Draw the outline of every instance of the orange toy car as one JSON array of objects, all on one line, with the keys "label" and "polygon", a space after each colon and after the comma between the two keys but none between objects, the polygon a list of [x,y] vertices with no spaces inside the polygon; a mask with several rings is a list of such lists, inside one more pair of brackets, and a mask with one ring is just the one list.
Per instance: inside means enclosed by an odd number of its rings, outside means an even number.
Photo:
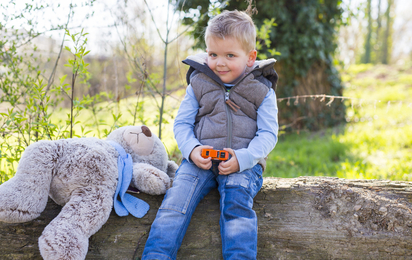
[{"label": "orange toy car", "polygon": [[229,152],[222,150],[206,149],[202,149],[201,154],[201,155],[203,158],[207,158],[211,157],[213,161],[214,160],[219,160],[224,161],[228,160],[229,156]]}]

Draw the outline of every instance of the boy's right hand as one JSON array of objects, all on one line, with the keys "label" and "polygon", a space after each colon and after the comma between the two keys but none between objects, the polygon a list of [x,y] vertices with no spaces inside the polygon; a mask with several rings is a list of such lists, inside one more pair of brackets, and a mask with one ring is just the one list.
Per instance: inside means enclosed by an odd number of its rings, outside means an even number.
[{"label": "boy's right hand", "polygon": [[193,149],[189,156],[192,162],[196,164],[195,165],[202,169],[207,170],[211,168],[212,166],[212,160],[209,156],[209,158],[203,158],[201,155],[202,148],[203,149],[214,149],[212,148],[214,147],[205,145],[203,146],[198,146]]}]

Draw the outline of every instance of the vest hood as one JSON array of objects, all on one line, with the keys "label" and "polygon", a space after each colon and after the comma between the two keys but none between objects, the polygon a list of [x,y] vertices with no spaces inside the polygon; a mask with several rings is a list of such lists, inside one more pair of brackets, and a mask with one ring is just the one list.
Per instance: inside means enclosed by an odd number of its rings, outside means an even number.
[{"label": "vest hood", "polygon": [[[204,73],[220,85],[225,85],[216,74],[209,68],[207,64],[207,60],[208,54],[206,53],[202,53],[198,54],[189,56],[181,62],[190,66],[190,67],[186,75],[187,84],[190,84],[190,80],[192,73],[196,70]],[[245,73],[246,74],[252,73],[256,77],[262,76],[269,80],[271,86],[275,91],[276,89],[278,79],[278,75],[274,68],[274,64],[276,63],[276,59],[272,59],[262,60],[256,60],[252,67],[247,67]]]}]

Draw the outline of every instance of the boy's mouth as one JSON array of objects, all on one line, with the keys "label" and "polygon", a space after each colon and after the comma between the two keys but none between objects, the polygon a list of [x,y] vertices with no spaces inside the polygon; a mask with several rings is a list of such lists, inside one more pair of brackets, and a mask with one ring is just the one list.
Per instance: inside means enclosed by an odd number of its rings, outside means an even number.
[{"label": "boy's mouth", "polygon": [[223,75],[229,73],[229,71],[217,71],[217,73]]}]

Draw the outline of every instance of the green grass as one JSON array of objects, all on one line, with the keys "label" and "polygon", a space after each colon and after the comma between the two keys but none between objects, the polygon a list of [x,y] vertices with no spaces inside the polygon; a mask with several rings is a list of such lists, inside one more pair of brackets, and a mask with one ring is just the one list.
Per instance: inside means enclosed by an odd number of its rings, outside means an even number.
[{"label": "green grass", "polygon": [[[373,66],[368,64],[351,66],[341,73],[345,87],[344,96],[352,98],[344,101],[347,106],[347,123],[333,129],[328,129],[315,133],[303,132],[280,135],[278,144],[268,157],[268,165],[264,176],[284,177],[288,178],[302,176],[332,176],[351,179],[384,179],[412,181],[412,67],[406,68],[399,68],[381,65]],[[177,99],[169,98],[166,109],[165,122],[163,129],[162,139],[171,158],[179,163],[181,159],[181,155],[174,140],[172,130],[173,119],[179,105]],[[103,129],[113,124],[112,118],[105,113],[99,113],[97,120],[105,123],[99,124],[99,130],[93,126],[94,119],[90,111],[84,110],[76,120],[83,123],[76,125],[76,132],[83,136],[93,136],[104,138],[102,134]],[[135,105],[136,99],[123,100],[118,108],[111,108],[112,111],[120,110],[121,116],[118,125],[132,124],[133,118],[128,111]],[[157,135],[158,131],[155,116],[158,110],[149,102],[145,102],[145,122]],[[3,159],[0,162],[0,171],[6,168],[12,168],[17,166],[17,161],[10,162]],[[67,110],[62,110],[54,115],[56,122],[66,118]],[[0,135],[0,153],[8,145]],[[0,176],[1,181],[12,176]]]},{"label": "green grass", "polygon": [[[158,126],[159,109],[155,104],[153,98],[147,97],[143,102],[144,110],[134,119],[133,111],[137,102],[137,98],[122,99],[119,105],[112,103],[108,105],[105,101],[98,107],[104,107],[103,110],[95,115],[89,109],[83,109],[75,119],[75,121],[80,122],[74,126],[74,131],[82,137],[95,137],[103,139],[105,138],[104,129],[110,131],[111,128],[119,127],[127,125],[138,125],[147,125],[155,135],[159,136],[159,124]],[[167,149],[173,150],[176,145],[176,143],[173,137],[172,127],[173,119],[177,111],[177,108],[179,104],[177,100],[172,98],[166,99],[165,108],[163,115],[162,134],[162,140]],[[53,123],[57,125],[63,125],[63,118],[65,121],[68,117],[69,109],[63,109],[55,112],[52,117]],[[117,122],[115,124],[112,113],[121,115]],[[160,104],[161,100],[158,99],[156,104]]]},{"label": "green grass", "polygon": [[264,176],[287,177],[296,177],[304,175],[319,176],[330,176],[330,173],[336,172],[336,166],[346,155],[348,149],[347,144],[343,143],[338,140],[337,136],[328,131],[323,135],[317,134],[315,135],[308,133],[281,135],[279,138],[278,144],[273,152],[271,153],[267,162],[267,169]]},{"label": "green grass", "polygon": [[347,106],[347,124],[337,129],[331,129],[317,133],[297,133],[281,135],[274,151],[268,157],[268,168],[264,176],[284,177],[313,176],[332,176],[351,179],[383,179],[412,181],[412,69],[403,70],[388,66],[356,65],[350,67],[341,74],[345,87],[344,96],[353,98],[345,101]]},{"label": "green grass", "polygon": [[[110,133],[111,129],[127,125],[132,125],[134,120],[133,115],[131,112],[135,107],[137,101],[136,97],[121,101],[119,105],[104,102],[98,106],[104,108],[95,115],[89,109],[82,109],[75,118],[76,123],[73,128],[75,133],[74,138],[83,137],[96,137],[102,139],[106,138],[105,130]],[[16,152],[18,145],[17,138],[11,135],[7,136],[0,135],[0,184],[14,176],[21,154]],[[176,162],[180,162],[180,154],[177,149],[177,145],[174,139],[172,129],[173,119],[177,110],[179,103],[176,99],[170,97],[166,99],[165,108],[165,113],[163,114],[162,141],[166,149],[170,155]],[[150,128],[152,132],[158,136],[158,119],[159,111],[151,97],[144,100],[144,111],[139,114],[140,118],[136,118],[135,125],[146,125]],[[67,109],[61,109],[54,111],[51,119],[53,124],[61,127],[60,131],[69,130],[69,124],[65,123],[71,110]],[[113,117],[112,113],[121,115],[117,122]],[[160,99],[156,102],[160,105]]]}]

